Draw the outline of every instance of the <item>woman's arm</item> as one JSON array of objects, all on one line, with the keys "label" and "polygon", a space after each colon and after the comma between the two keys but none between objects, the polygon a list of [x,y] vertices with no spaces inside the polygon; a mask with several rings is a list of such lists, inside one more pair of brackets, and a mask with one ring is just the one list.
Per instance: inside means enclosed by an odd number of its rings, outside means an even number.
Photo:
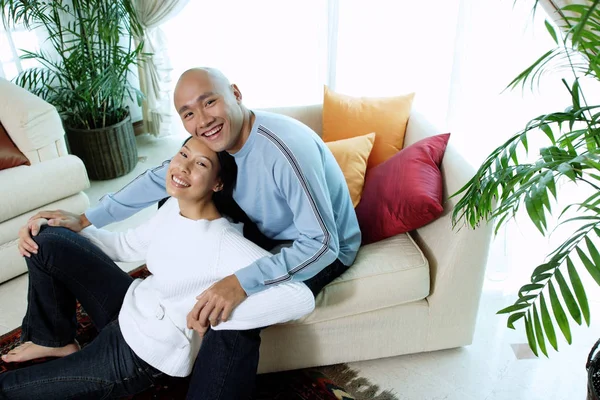
[{"label": "woman's arm", "polygon": [[87,238],[105,253],[114,261],[123,261],[128,262],[145,260],[153,233],[159,223],[173,206],[172,201],[168,201],[152,218],[136,228],[130,229],[125,232],[113,232],[103,229],[99,229],[92,225],[82,230],[80,234]]},{"label": "woman's arm", "polygon": [[300,318],[312,312],[315,307],[315,300],[313,294],[303,282],[291,282],[276,286],[252,295],[247,298],[237,307],[233,311],[228,321],[219,323],[218,325],[212,327],[213,330],[245,330],[263,327],[286,322]]}]

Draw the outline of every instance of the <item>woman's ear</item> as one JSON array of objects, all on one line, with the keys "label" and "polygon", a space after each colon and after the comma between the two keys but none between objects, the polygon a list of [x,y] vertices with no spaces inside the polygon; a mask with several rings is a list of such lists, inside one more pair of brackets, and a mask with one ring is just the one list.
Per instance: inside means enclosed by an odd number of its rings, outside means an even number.
[{"label": "woman's ear", "polygon": [[213,187],[213,191],[216,192],[218,192],[222,190],[223,188],[223,184],[224,183],[220,182],[218,184]]}]

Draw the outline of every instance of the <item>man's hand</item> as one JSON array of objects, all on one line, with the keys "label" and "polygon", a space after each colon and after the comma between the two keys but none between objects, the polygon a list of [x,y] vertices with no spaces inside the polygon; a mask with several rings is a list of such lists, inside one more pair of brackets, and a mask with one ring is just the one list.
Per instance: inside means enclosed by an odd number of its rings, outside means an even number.
[{"label": "man's hand", "polygon": [[209,326],[208,324],[204,325],[203,325],[198,321],[191,318],[192,313],[190,311],[187,316],[186,321],[187,319],[187,325],[188,329],[192,329],[196,331],[199,335],[202,338],[208,330]]},{"label": "man's hand", "polygon": [[209,323],[213,326],[219,325],[219,322],[226,322],[232,312],[247,296],[240,283],[235,275],[229,275],[213,285],[196,298],[197,302],[196,304],[188,315],[188,328],[192,329],[197,324],[201,327],[208,327]]},{"label": "man's hand", "polygon": [[38,218],[36,219],[29,220],[27,224],[20,229],[18,234],[19,238],[18,247],[19,253],[23,256],[27,257],[31,257],[31,253],[37,254],[38,246],[32,238],[30,232],[36,231],[36,236],[42,225],[48,224],[48,220],[44,218]]},{"label": "man's hand", "polygon": [[[91,225],[90,221],[86,218],[85,214],[79,215],[60,210],[54,211],[43,211],[39,212],[30,218],[27,224],[20,229],[18,234],[19,238],[18,247],[19,252],[22,256],[29,257],[33,254],[37,254],[38,247],[32,237],[38,235],[41,225],[46,223],[51,226],[60,226],[65,227],[75,232],[79,232],[84,228]],[[39,223],[44,219],[45,223]]]},{"label": "man's hand", "polygon": [[[64,227],[74,232],[79,232],[91,224],[84,213],[80,215],[61,210],[56,210],[54,211],[41,211],[30,218],[30,221],[40,218],[44,218],[48,220],[48,226],[57,226]],[[32,228],[31,235],[36,236],[39,230],[34,231]]]}]

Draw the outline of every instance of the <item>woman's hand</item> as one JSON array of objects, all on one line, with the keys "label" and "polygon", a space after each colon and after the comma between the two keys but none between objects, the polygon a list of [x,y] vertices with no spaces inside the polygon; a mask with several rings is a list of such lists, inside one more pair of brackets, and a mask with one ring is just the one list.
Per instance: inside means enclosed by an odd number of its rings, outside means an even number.
[{"label": "woman's hand", "polygon": [[48,224],[48,220],[44,218],[36,218],[34,219],[30,219],[27,224],[20,229],[18,234],[19,238],[18,247],[19,253],[23,256],[27,257],[31,257],[31,254],[37,254],[38,246],[32,238],[34,236],[39,232],[42,226]]}]

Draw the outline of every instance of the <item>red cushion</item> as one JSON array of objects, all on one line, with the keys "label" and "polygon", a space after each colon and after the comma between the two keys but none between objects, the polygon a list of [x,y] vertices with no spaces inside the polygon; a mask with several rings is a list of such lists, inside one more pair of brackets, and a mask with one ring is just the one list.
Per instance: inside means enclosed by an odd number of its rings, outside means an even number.
[{"label": "red cushion", "polygon": [[357,217],[361,228],[363,244],[375,242],[392,236],[419,228],[438,218],[443,213],[443,185],[441,173],[439,169],[450,135],[448,133],[426,138],[403,149],[391,158],[368,172],[366,178],[361,202],[356,208]]},{"label": "red cushion", "polygon": [[0,170],[6,169],[22,165],[30,165],[30,163],[26,156],[17,148],[0,122]]}]

